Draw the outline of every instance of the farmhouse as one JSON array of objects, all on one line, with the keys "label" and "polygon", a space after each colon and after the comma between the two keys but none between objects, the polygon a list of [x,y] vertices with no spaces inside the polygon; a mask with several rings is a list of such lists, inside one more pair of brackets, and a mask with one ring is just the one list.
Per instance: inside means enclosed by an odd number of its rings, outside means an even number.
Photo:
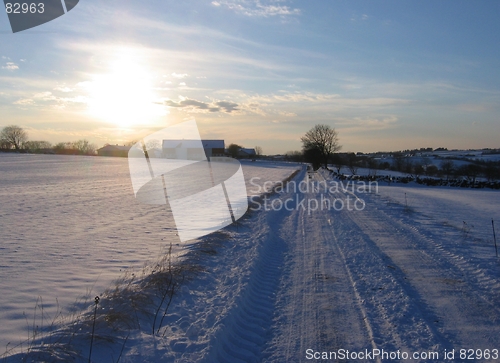
[{"label": "farmhouse", "polygon": [[241,158],[255,158],[256,154],[256,152],[254,148],[240,148],[238,152],[238,157]]},{"label": "farmhouse", "polygon": [[162,147],[163,157],[171,159],[198,160],[202,160],[217,156],[224,156],[224,140],[163,140]]},{"label": "farmhouse", "polygon": [[101,156],[124,157],[127,157],[130,149],[130,146],[108,145],[105,146],[97,150],[98,155]]}]

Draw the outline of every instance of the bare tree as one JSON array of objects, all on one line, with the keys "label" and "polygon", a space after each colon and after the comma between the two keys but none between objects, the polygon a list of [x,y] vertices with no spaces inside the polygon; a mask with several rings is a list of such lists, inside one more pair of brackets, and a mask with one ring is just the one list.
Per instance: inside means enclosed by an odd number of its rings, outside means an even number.
[{"label": "bare tree", "polygon": [[263,153],[262,147],[258,146],[255,146],[255,152],[257,156],[261,156]]},{"label": "bare tree", "polygon": [[498,163],[495,166],[495,162],[491,161],[488,162],[486,162],[486,163],[483,170],[484,175],[487,179],[489,181],[495,180],[500,178],[500,163]]},{"label": "bare tree", "polygon": [[425,174],[429,176],[437,176],[439,173],[439,168],[435,165],[431,164],[430,166],[429,164],[425,170]]},{"label": "bare tree", "polygon": [[424,172],[425,174],[425,169],[423,165],[422,164],[417,162],[417,163],[414,164],[413,169],[414,173],[416,178],[419,178]]},{"label": "bare tree", "polygon": [[355,153],[348,153],[347,156],[347,161],[348,167],[351,172],[352,175],[356,175],[358,167],[358,159]]},{"label": "bare tree", "polygon": [[441,168],[442,172],[446,175],[447,181],[449,178],[453,173],[455,169],[455,165],[453,161],[451,160],[446,160],[441,163]]},{"label": "bare tree", "polygon": [[299,162],[303,161],[303,153],[300,151],[287,151],[285,154],[285,159],[292,161]]},{"label": "bare tree", "polygon": [[96,146],[93,144],[89,143],[89,141],[84,139],[83,140],[79,140],[73,143],[73,148],[77,150],[79,154],[86,155],[93,155],[95,154]]},{"label": "bare tree", "polygon": [[339,153],[333,155],[332,160],[334,166],[338,174],[340,175],[341,170],[345,162],[344,157]]},{"label": "bare tree", "polygon": [[464,164],[457,168],[457,173],[458,173],[467,178],[467,180],[473,184],[474,185],[476,181],[476,179],[482,171],[482,167],[480,165],[469,163],[471,164]]},{"label": "bare tree", "polygon": [[34,153],[40,152],[45,149],[49,149],[53,147],[52,146],[50,142],[46,141],[27,141],[23,144],[23,148],[30,151],[31,152],[36,152]]},{"label": "bare tree", "polygon": [[67,150],[70,148],[69,143],[61,142],[60,142],[53,146],[53,150],[54,150],[56,154],[63,154],[67,153],[64,151]]},{"label": "bare tree", "polygon": [[303,151],[305,161],[312,164],[313,170],[316,170],[320,168],[322,161],[322,156],[321,152],[318,148],[314,148],[310,147],[312,148],[304,149],[304,153]]},{"label": "bare tree", "polygon": [[378,163],[376,159],[372,157],[369,157],[367,161],[368,166],[369,170],[369,175],[372,176],[376,176],[377,174]]},{"label": "bare tree", "polygon": [[6,140],[0,138],[0,149],[7,150],[11,149],[12,146],[11,143]]},{"label": "bare tree", "polygon": [[238,157],[238,152],[239,154],[240,149],[242,149],[242,146],[233,143],[228,146],[228,152],[231,157],[236,158]]},{"label": "bare tree", "polygon": [[404,163],[404,161],[403,156],[401,152],[396,152],[394,153],[393,154],[393,170],[399,171],[403,171]]},{"label": "bare tree", "polygon": [[411,158],[409,157],[408,157],[404,159],[404,162],[403,169],[405,173],[411,176],[414,170],[414,164]]},{"label": "bare tree", "polygon": [[427,157],[423,157],[421,161],[422,161],[422,166],[423,164],[424,169],[428,169],[426,168],[430,165],[432,165],[432,162],[430,158],[426,156]]},{"label": "bare tree", "polygon": [[13,146],[16,150],[20,150],[23,146],[24,143],[28,140],[28,136],[26,132],[21,127],[14,125],[9,125],[4,128],[0,134],[0,139],[4,140],[4,142],[8,143]]},{"label": "bare tree", "polygon": [[319,158],[318,162],[323,163],[326,169],[330,158],[333,154],[341,149],[341,146],[338,141],[338,135],[335,129],[327,125],[320,125],[315,126],[304,135],[301,139],[302,143],[303,143],[304,155],[310,155],[315,158]]}]

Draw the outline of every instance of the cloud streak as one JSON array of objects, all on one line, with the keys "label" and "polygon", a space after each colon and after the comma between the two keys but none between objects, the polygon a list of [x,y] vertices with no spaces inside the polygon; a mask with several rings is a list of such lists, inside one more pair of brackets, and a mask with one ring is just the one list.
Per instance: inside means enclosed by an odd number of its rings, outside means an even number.
[{"label": "cloud streak", "polygon": [[179,74],[174,72],[170,75],[173,77],[178,79],[182,79],[188,76],[188,74]]},{"label": "cloud streak", "polygon": [[5,66],[2,66],[2,69],[5,69],[11,71],[18,70],[19,68],[19,66],[12,62],[7,62]]},{"label": "cloud streak", "polygon": [[296,92],[294,93],[288,93],[248,96],[248,101],[256,105],[264,106],[267,105],[277,105],[282,104],[291,106],[298,105],[301,107],[317,105],[322,105],[332,109],[364,108],[381,107],[389,107],[407,104],[411,101],[407,99],[388,97],[346,97],[339,94],[304,92]]},{"label": "cloud streak", "polygon": [[224,7],[241,14],[251,17],[268,17],[279,16],[284,17],[289,16],[300,15],[300,9],[287,7],[289,6],[278,5],[285,0],[269,0],[265,1],[261,0],[218,0],[212,2],[212,5],[219,7]]},{"label": "cloud streak", "polygon": [[209,112],[213,113],[218,112],[231,113],[238,110],[238,104],[233,102],[225,101],[220,101],[208,103],[191,99],[186,98],[179,101],[180,102],[176,102],[172,100],[168,100],[164,101],[164,104],[169,107],[176,108],[182,108],[187,109],[192,112]]},{"label": "cloud streak", "polygon": [[338,128],[346,132],[362,132],[378,130],[382,130],[394,127],[398,124],[399,118],[395,115],[387,115],[385,116],[375,116],[359,117],[336,119],[336,125],[338,125]]},{"label": "cloud streak", "polygon": [[85,96],[67,97],[59,97],[48,91],[35,93],[32,97],[19,99],[12,104],[22,106],[52,106],[58,108],[63,108],[71,104],[88,104],[88,100]]}]

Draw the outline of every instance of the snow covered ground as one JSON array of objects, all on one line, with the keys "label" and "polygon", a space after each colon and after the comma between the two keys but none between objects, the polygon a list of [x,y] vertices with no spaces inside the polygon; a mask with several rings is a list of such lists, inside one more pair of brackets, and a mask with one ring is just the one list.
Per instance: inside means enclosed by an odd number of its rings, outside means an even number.
[{"label": "snow covered ground", "polygon": [[[165,207],[140,204],[134,198],[126,158],[89,157],[48,155],[17,155],[0,153],[0,292],[0,355],[7,345],[14,346],[26,340],[41,316],[43,311],[45,323],[50,325],[61,309],[66,315],[76,301],[80,304],[105,290],[128,269],[141,270],[145,263],[155,261],[164,254],[168,241],[178,239],[172,217]],[[249,182],[254,177],[253,183],[282,180],[296,169],[297,165],[282,163],[244,162],[244,174],[250,192],[255,189]]]},{"label": "snow covered ground", "polygon": [[[170,302],[160,306],[169,308],[159,324],[154,310],[135,310],[138,324],[131,331],[114,324],[117,314],[112,314],[114,294],[104,294],[98,309],[96,331],[97,340],[91,360],[97,362],[289,362],[324,361],[404,361],[408,359],[425,362],[462,361],[498,361],[500,357],[500,276],[500,259],[495,257],[491,220],[500,224],[500,192],[494,191],[390,185],[368,188],[346,181],[342,184],[325,173],[310,173],[304,168],[285,189],[265,199],[255,199],[250,212],[237,224],[200,239],[182,252],[186,277],[178,286]],[[105,241],[108,234],[120,237],[115,252],[128,248],[127,257],[138,265],[166,248],[160,240],[170,232],[157,221],[164,216],[164,210],[133,204],[133,200],[124,200],[128,186],[118,176],[118,161],[107,159],[102,166],[96,186],[110,186],[105,181],[116,181],[123,191],[115,198],[117,219],[109,226],[105,224],[108,208],[94,210],[92,223],[102,227],[99,241]],[[21,225],[44,211],[36,202],[27,203],[35,212],[23,205],[4,207],[3,198],[23,197],[21,191],[15,194],[14,180],[6,177],[11,193],[2,192],[2,230],[10,228],[9,237],[20,249],[30,241],[57,237],[60,244],[72,235],[64,232],[66,214],[71,212],[69,205],[53,215],[51,223],[60,223],[57,236],[47,235],[49,228],[31,232]],[[64,354],[72,354],[77,362],[88,362],[91,308],[84,319],[74,324],[76,331],[63,326],[48,340],[72,330],[77,338]],[[282,180],[298,166],[249,163],[244,165],[245,177],[263,176],[258,182]],[[109,207],[106,197],[113,199],[113,187],[100,195],[97,187],[80,196],[84,205],[91,205],[93,196]],[[28,279],[37,277],[26,272],[16,280],[2,279],[2,289],[15,290],[23,284],[37,285]],[[78,273],[91,278],[95,277],[84,268],[72,275],[57,275],[67,285],[78,285]],[[102,270],[120,269],[104,250],[89,256],[103,258]],[[78,210],[71,222],[81,227],[87,219],[83,208],[75,207],[79,200],[73,195],[71,204]],[[7,258],[0,263],[2,271],[22,273],[23,269]],[[35,176],[17,176],[37,197]],[[18,310],[13,305],[25,296],[6,297],[7,314]],[[71,268],[80,252],[62,249]],[[46,165],[37,172],[48,180],[43,183],[48,189],[52,173],[43,174],[50,166]],[[44,282],[40,273],[38,279],[45,292],[53,288],[53,282]],[[157,249],[144,256],[147,238]],[[29,243],[40,255],[51,248]],[[2,322],[13,324],[13,316],[2,315]],[[14,237],[26,234],[24,245]],[[55,210],[66,203],[53,201]],[[17,355],[5,362],[18,361],[22,356]],[[71,172],[63,184],[71,185]],[[14,223],[12,228],[4,220],[5,216]],[[79,237],[89,236],[89,231],[83,230]],[[142,216],[140,221],[131,220],[131,216]],[[31,196],[25,191],[25,203]]]}]

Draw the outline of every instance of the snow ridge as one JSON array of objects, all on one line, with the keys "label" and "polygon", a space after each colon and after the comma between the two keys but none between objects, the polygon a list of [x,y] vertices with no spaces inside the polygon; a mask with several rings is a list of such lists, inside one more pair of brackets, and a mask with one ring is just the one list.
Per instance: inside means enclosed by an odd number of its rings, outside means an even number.
[{"label": "snow ridge", "polygon": [[212,339],[210,351],[204,362],[225,362],[230,363],[245,362],[249,363],[262,361],[262,351],[270,335],[270,329],[275,308],[275,297],[281,275],[281,267],[283,263],[287,244],[267,226],[281,226],[283,216],[270,214],[271,215],[260,214],[259,218],[268,220],[255,223],[255,228],[261,230],[254,231],[257,236],[265,236],[260,242],[259,250],[245,289],[241,294],[236,305],[225,319],[221,321],[219,329]]}]

